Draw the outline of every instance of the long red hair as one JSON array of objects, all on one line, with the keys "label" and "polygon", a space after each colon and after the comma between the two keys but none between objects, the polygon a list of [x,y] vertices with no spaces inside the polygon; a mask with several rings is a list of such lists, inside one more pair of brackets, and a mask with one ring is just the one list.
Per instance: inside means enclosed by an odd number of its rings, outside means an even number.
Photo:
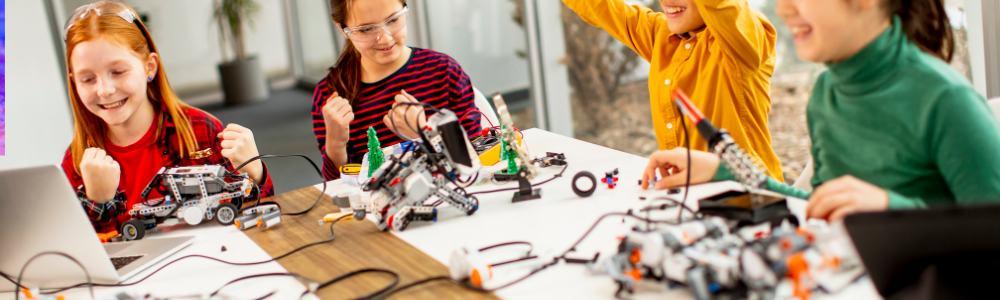
[{"label": "long red hair", "polygon": [[[98,1],[87,6],[87,13],[81,17],[70,21],[66,34],[66,53],[68,93],[74,119],[74,134],[70,149],[75,167],[79,173],[79,164],[84,150],[91,147],[104,148],[107,134],[106,123],[84,107],[78,94],[72,77],[73,69],[70,59],[75,48],[79,43],[100,38],[127,47],[143,59],[148,59],[151,53],[158,53],[157,49],[135,10],[120,2],[108,1]],[[182,157],[187,157],[198,149],[196,138],[189,120],[183,112],[189,106],[180,100],[171,88],[161,60],[157,55],[156,61],[158,66],[156,74],[147,87],[147,95],[154,108],[160,110],[161,115],[170,117],[175,125],[178,141],[178,151]],[[135,23],[129,22],[117,14],[126,11],[132,15]]]}]

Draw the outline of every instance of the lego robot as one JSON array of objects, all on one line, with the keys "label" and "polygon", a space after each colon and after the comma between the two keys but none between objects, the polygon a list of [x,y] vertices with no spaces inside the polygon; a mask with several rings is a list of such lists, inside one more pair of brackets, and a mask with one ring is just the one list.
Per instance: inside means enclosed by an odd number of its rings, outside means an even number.
[{"label": "lego robot", "polygon": [[[479,200],[454,183],[457,177],[477,172],[480,166],[479,159],[458,119],[453,112],[444,109],[429,117],[427,124],[421,131],[421,142],[414,143],[400,156],[392,156],[377,170],[362,188],[372,194],[366,201],[359,197],[351,198],[351,205],[356,219],[363,219],[368,215],[381,231],[390,229],[402,231],[413,221],[437,221],[437,205],[444,203],[456,208],[468,215],[474,214],[479,209]],[[432,198],[438,199],[433,203],[427,203]]]},{"label": "lego robot", "polygon": [[619,286],[616,297],[624,293],[632,294],[638,281],[646,279],[661,282],[670,287],[683,285],[689,287],[696,299],[740,298],[763,299],[774,299],[777,286],[783,278],[791,280],[794,296],[806,300],[812,291],[826,275],[847,271],[857,266],[857,262],[845,264],[843,260],[848,254],[827,250],[817,245],[817,239],[813,231],[801,228],[779,227],[766,236],[748,241],[740,235],[731,232],[724,218],[712,217],[664,227],[657,230],[645,232],[631,232],[622,238],[616,253],[590,266],[592,271],[610,276]]},{"label": "lego robot", "polygon": [[[197,225],[206,220],[214,220],[224,225],[232,225],[238,216],[243,203],[256,200],[259,196],[259,189],[246,174],[233,174],[227,171],[225,167],[220,165],[203,165],[160,169],[140,195],[147,201],[135,205],[129,212],[131,219],[120,226],[119,232],[124,240],[137,240],[143,238],[146,230],[152,229],[168,218],[176,218],[190,225]],[[153,189],[157,189],[163,197],[152,202],[148,197]]]}]

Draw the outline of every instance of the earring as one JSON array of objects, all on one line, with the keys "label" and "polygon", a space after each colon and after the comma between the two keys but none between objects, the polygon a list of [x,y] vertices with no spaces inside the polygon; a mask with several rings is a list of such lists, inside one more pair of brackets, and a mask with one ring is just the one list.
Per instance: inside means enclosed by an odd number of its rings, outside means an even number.
[{"label": "earring", "polygon": [[150,83],[152,82],[154,78],[153,76],[149,76],[148,78],[147,76],[147,82],[151,82]]}]

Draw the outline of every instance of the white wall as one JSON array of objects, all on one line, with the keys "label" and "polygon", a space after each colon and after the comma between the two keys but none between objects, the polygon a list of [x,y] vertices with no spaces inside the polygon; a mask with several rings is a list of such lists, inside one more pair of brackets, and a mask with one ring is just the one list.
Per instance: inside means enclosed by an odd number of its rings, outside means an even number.
[{"label": "white wall", "polygon": [[[218,34],[217,22],[213,18],[213,0],[128,0],[127,3],[134,6],[139,13],[148,15],[147,26],[160,51],[163,62],[173,87],[180,92],[189,89],[198,89],[218,85],[218,76],[217,65],[222,59]],[[257,54],[266,73],[271,74],[290,72],[287,32],[285,27],[282,1],[274,0],[257,1],[260,7],[253,29],[248,28],[247,45],[249,53]],[[58,0],[64,9],[59,16],[60,24],[65,21],[76,7],[91,2],[91,0]]]},{"label": "white wall", "polygon": [[973,82],[978,91],[989,98],[1000,96],[1000,33],[996,30],[1000,24],[1000,20],[997,19],[1000,14],[1000,4],[993,2],[982,2],[978,0],[966,0],[965,7],[968,27],[970,56]]},{"label": "white wall", "polygon": [[338,57],[340,49],[335,47],[333,28],[328,6],[328,0],[297,0],[296,4],[298,28],[300,37],[303,60],[306,74],[310,75],[317,74],[321,76],[326,74],[326,69],[332,66]]},{"label": "white wall", "polygon": [[53,31],[48,22],[43,2],[39,1],[7,1],[7,11],[12,13],[7,13],[6,72],[6,156],[0,157],[0,169],[5,169],[45,164],[59,164],[71,138],[71,119],[63,79],[64,73],[60,68],[54,41],[52,37]]},{"label": "white wall", "polygon": [[[477,88],[488,94],[530,87],[528,63],[527,58],[518,57],[517,52],[527,52],[525,32],[512,19],[513,4],[508,0],[436,0],[424,2],[430,13],[429,24],[430,46],[455,58],[469,75]],[[410,28],[411,34],[416,32],[415,28]]]}]

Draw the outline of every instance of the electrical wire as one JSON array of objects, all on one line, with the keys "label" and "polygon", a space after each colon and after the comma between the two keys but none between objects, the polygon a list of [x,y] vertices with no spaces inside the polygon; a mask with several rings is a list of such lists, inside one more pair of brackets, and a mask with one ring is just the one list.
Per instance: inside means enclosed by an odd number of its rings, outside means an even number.
[{"label": "electrical wire", "polygon": [[374,299],[386,299],[393,295],[414,287],[427,284],[433,282],[438,281],[453,282],[466,289],[469,290],[481,293],[490,293],[490,291],[480,288],[471,285],[467,283],[454,281],[453,279],[448,276],[434,276],[432,277],[426,278],[409,283],[401,286],[384,294],[380,295]]},{"label": "electrical wire", "polygon": [[[364,274],[371,273],[375,273],[389,275],[392,279],[392,281],[384,287],[376,291],[357,298],[358,299],[372,299],[377,297],[382,294],[387,293],[397,285],[399,281],[399,275],[395,272],[390,270],[378,268],[365,268],[349,272],[336,277],[319,284],[315,290],[315,292],[341,281]],[[306,291],[301,295],[304,296],[310,291]]]},{"label": "electrical wire", "polygon": [[472,108],[468,110],[457,118],[461,119],[460,120],[465,118],[470,113],[474,112],[479,114],[481,119],[486,119],[491,128],[495,127],[495,126],[492,121],[487,117],[486,117],[484,113],[476,107],[472,107]]},{"label": "electrical wire", "polygon": [[[578,246],[589,236],[598,225],[606,219],[612,217],[625,217],[634,219],[645,222],[657,224],[676,224],[670,220],[655,220],[636,215],[630,211],[628,212],[615,212],[607,213],[599,217],[583,234],[583,235],[566,250],[548,262],[534,269],[528,273],[511,281],[495,287],[489,288],[484,288],[473,286],[467,281],[454,281],[450,277],[442,276],[431,277],[413,282],[402,286],[383,295],[378,299],[383,299],[400,291],[431,282],[447,280],[461,285],[462,287],[479,292],[490,293],[515,285],[525,280],[562,261],[572,260],[566,256],[576,251]],[[517,244],[522,244],[527,242],[514,241],[485,247],[488,248]]]},{"label": "electrical wire", "polygon": [[[672,205],[660,204],[662,205],[650,205],[639,210],[642,212],[647,212],[655,210],[664,210],[670,207],[676,206],[680,208],[681,210],[686,211],[693,215],[695,219],[702,219],[703,215],[699,212],[687,205],[682,201],[677,200],[669,197],[662,196],[660,197],[656,197],[651,199],[651,201],[664,200],[671,202]],[[679,220],[675,224],[680,224],[683,220]]]},{"label": "electrical wire", "polygon": [[[563,176],[565,172],[568,167],[568,163],[562,166],[564,167],[560,171],[560,172],[554,175],[550,178],[537,183],[532,183],[531,186],[534,187],[542,185],[552,181]],[[519,187],[514,187],[510,188],[506,188],[496,189],[492,190],[480,191],[469,193],[469,195],[474,195],[494,193],[500,192],[511,191],[516,191],[520,189]]]},{"label": "electrical wire", "polygon": [[[686,171],[686,178],[684,187],[684,191],[682,199],[682,204],[687,202],[690,185],[692,169],[692,163],[690,142],[690,138],[686,123],[684,116],[679,107],[676,108],[680,114],[681,126],[683,130],[685,139],[686,157],[687,162]],[[679,224],[682,220],[682,216],[683,210],[679,210],[678,213],[677,221]]]},{"label": "electrical wire", "polygon": [[471,186],[478,180],[479,176],[479,172],[477,172],[467,177],[469,178],[465,179],[467,180],[463,180],[460,178],[456,179],[458,183],[462,183],[462,185],[456,184],[457,185],[462,188],[466,188]]},{"label": "electrical wire", "polygon": [[243,266],[258,265],[273,262],[284,258],[314,246],[334,241],[336,237],[334,230],[334,225],[340,221],[351,215],[345,215],[333,221],[329,227],[331,237],[323,240],[314,242],[300,246],[283,254],[266,260],[253,262],[233,262],[213,257],[198,254],[194,254],[183,256],[168,262],[162,266],[156,269],[144,277],[134,281],[126,283],[106,284],[92,283],[88,278],[88,282],[82,283],[60,288],[46,289],[45,294],[51,294],[58,293],[63,291],[80,287],[87,286],[91,288],[96,287],[127,287],[136,285],[145,281],[152,277],[162,270],[175,263],[192,258],[201,258],[229,265],[238,266]]},{"label": "electrical wire", "polygon": [[[303,155],[296,154],[292,155],[260,155],[252,158],[247,161],[242,163],[233,170],[238,170],[255,161],[260,160],[274,158],[286,158],[297,157],[302,158],[308,161],[318,175],[323,178],[323,175],[321,170],[315,162],[310,157]],[[282,211],[282,215],[289,216],[295,216],[307,214],[317,206],[326,194],[327,188],[327,181],[323,179],[321,192],[318,194],[316,200],[306,209],[297,212],[287,213]],[[261,202],[259,198],[254,207],[260,206]]]},{"label": "electrical wire", "polygon": [[533,252],[534,248],[532,243],[525,241],[513,241],[509,242],[506,242],[482,247],[478,249],[478,252],[488,251],[489,250],[506,247],[517,245],[521,245],[529,247],[528,253]]},{"label": "electrical wire", "polygon": [[[237,278],[226,283],[208,295],[210,298],[220,294],[223,289],[233,284],[244,281],[258,278],[271,277],[293,277],[297,279],[304,280],[308,282],[312,282],[312,280],[300,275],[295,273],[283,272],[276,272],[272,273],[267,273],[255,274]],[[266,298],[273,295],[274,291],[262,297],[257,298],[259,299]],[[307,292],[309,291],[307,287]]]},{"label": "electrical wire", "polygon": [[[435,113],[439,113],[441,110],[429,104],[419,102],[400,102],[395,104],[400,105],[407,106],[409,107],[404,108],[404,116],[407,114],[410,108],[409,106],[420,106],[426,109],[430,109]],[[418,114],[414,123],[417,123],[416,126],[405,121],[407,127],[419,135],[417,136],[423,140],[427,140],[422,130],[418,130],[419,124],[419,116]],[[404,135],[402,135],[393,128],[398,128],[397,127],[395,122],[395,118],[390,117],[389,119],[392,126],[391,130],[398,136],[403,137],[407,137]]]},{"label": "electrical wire", "polygon": [[[38,258],[48,255],[51,255],[63,257],[71,261],[79,267],[84,273],[87,279],[87,283],[89,286],[89,292],[92,299],[96,299],[94,291],[92,278],[89,272],[78,259],[64,252],[52,251],[46,251],[37,254],[28,259],[22,267],[21,267],[14,283],[17,288],[28,288],[21,284],[23,279],[24,273],[30,264]],[[15,291],[15,300],[20,299],[21,291]],[[10,279],[5,273],[3,277]]]}]

